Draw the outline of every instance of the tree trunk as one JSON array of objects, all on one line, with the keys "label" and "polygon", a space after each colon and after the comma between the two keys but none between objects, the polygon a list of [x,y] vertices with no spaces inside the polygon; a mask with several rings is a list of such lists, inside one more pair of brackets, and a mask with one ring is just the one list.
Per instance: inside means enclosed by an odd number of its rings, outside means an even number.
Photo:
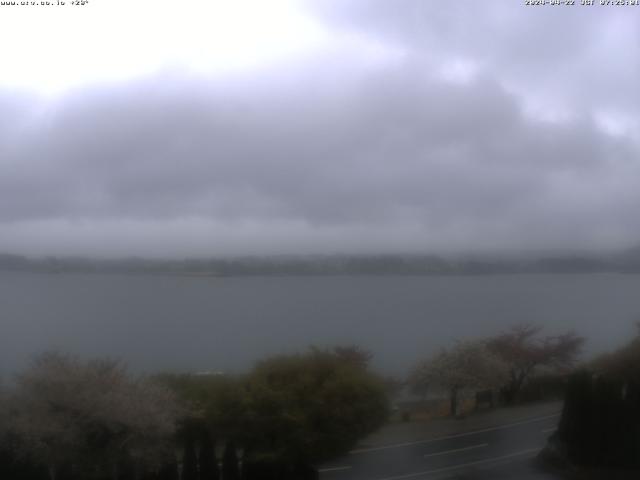
[{"label": "tree trunk", "polygon": [[450,393],[450,415],[454,418],[457,414],[458,400],[458,388],[456,387],[452,387]]}]

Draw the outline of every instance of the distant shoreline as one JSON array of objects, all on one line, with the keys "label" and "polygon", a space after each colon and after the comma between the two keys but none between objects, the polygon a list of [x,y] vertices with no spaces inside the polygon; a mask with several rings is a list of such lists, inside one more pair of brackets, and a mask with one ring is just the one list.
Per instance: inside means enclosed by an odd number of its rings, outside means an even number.
[{"label": "distant shoreline", "polygon": [[640,255],[585,256],[564,256],[518,259],[509,259],[490,257],[470,257],[452,258],[413,255],[307,256],[251,257],[199,259],[165,260],[136,258],[107,260],[86,258],[64,257],[31,258],[17,255],[0,254],[0,271],[22,272],[48,274],[74,273],[87,274],[124,274],[174,276],[198,278],[255,277],[274,277],[383,276],[449,276],[462,275],[469,276],[547,274],[640,274]]}]

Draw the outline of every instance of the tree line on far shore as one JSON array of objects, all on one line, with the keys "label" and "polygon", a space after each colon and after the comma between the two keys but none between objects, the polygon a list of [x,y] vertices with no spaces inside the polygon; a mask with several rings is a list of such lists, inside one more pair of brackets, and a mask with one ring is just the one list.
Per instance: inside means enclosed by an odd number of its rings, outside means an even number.
[{"label": "tree line on far shore", "polygon": [[295,276],[318,275],[469,275],[543,273],[588,273],[619,272],[640,273],[640,248],[611,255],[570,254],[540,257],[499,257],[488,255],[445,256],[429,255],[310,255],[250,256],[218,258],[153,259],[136,257],[115,259],[103,259],[79,257],[57,257],[53,256],[32,258],[0,252],[0,271],[55,273],[99,273],[212,276]]}]

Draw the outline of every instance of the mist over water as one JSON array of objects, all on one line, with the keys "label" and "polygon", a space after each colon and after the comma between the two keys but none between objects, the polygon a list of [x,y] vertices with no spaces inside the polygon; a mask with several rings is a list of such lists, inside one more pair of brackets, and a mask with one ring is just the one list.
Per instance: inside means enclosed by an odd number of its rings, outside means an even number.
[{"label": "mist over water", "polygon": [[640,317],[640,277],[635,275],[598,274],[458,276],[248,277],[198,278],[168,276],[16,273],[0,272],[0,300],[3,329],[0,338],[0,375],[9,376],[24,365],[32,354],[51,348],[72,352],[84,357],[108,356],[122,359],[138,372],[155,372],[161,370],[242,372],[265,355],[304,350],[307,346],[355,343],[374,352],[373,366],[388,374],[403,375],[419,359],[458,339],[496,334],[516,323],[531,322],[545,326],[545,333],[554,334],[571,328],[587,338],[585,357],[618,346],[635,331],[632,323]]}]

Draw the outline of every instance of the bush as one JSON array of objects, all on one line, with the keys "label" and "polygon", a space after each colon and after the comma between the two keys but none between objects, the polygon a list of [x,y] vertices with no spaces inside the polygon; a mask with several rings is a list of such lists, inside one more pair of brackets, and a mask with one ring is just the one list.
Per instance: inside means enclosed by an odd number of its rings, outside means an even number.
[{"label": "bush", "polygon": [[346,452],[354,446],[358,439],[378,428],[387,419],[389,407],[385,386],[382,380],[365,369],[343,360],[331,352],[313,350],[306,354],[275,357],[259,363],[247,379],[247,428],[246,445],[255,455],[283,461],[292,464],[301,464],[318,462]]}]

